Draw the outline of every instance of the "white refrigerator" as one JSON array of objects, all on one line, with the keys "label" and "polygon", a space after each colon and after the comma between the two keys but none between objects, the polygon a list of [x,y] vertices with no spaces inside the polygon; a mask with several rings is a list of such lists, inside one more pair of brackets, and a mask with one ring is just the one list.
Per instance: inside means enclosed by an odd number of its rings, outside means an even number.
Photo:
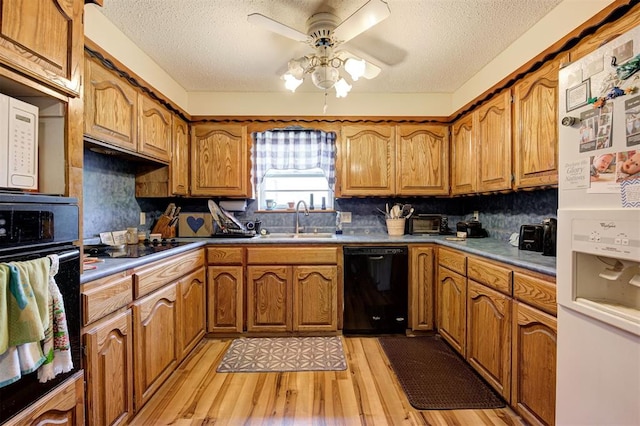
[{"label": "white refrigerator", "polygon": [[558,327],[557,356],[556,420],[557,425],[640,425],[640,70],[640,27],[636,27],[583,58],[560,69],[559,104],[559,182],[557,256]]}]

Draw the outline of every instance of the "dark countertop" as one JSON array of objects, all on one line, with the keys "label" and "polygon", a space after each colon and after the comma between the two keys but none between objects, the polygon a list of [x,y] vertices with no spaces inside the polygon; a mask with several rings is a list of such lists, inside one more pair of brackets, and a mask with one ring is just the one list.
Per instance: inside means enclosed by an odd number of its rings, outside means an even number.
[{"label": "dark countertop", "polygon": [[384,234],[345,235],[335,235],[321,234],[323,237],[294,237],[282,234],[265,237],[236,238],[180,239],[178,241],[191,243],[140,258],[104,258],[104,262],[92,264],[98,268],[86,271],[81,276],[81,284],[126,270],[141,266],[167,257],[186,252],[206,245],[221,244],[230,245],[298,244],[307,245],[311,244],[358,245],[397,245],[434,243],[491,259],[515,266],[553,276],[556,276],[556,257],[542,256],[540,252],[522,251],[504,241],[490,238],[483,238],[467,239],[463,241],[450,241],[444,236],[415,235],[391,236]]}]

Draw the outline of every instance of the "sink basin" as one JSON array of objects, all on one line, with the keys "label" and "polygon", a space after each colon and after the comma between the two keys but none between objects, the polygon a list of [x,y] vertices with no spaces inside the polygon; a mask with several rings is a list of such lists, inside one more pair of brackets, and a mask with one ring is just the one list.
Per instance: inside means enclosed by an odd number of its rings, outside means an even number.
[{"label": "sink basin", "polygon": [[293,233],[270,233],[261,237],[272,238],[286,238],[290,239],[299,238],[305,238],[309,239],[318,238],[333,238],[334,234],[330,233],[301,233],[297,234]]}]

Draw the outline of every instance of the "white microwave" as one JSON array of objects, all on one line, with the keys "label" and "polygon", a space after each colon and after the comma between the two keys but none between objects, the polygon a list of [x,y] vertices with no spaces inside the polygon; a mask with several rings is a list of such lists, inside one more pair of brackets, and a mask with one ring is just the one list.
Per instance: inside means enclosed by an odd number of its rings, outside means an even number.
[{"label": "white microwave", "polygon": [[39,111],[38,107],[0,93],[0,188],[38,190],[38,125]]}]

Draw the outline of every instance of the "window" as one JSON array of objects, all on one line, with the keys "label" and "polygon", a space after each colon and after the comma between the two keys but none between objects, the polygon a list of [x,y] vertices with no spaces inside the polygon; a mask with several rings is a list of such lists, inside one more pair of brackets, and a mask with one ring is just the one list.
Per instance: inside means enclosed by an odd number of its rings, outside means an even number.
[{"label": "window", "polygon": [[266,200],[275,200],[275,209],[287,209],[292,201],[294,205],[300,200],[304,200],[309,206],[312,195],[314,209],[321,210],[323,197],[326,209],[333,209],[333,202],[335,179],[335,145],[336,133],[326,132],[296,127],[253,133],[252,158],[252,176],[260,210],[267,208]]},{"label": "window", "polygon": [[317,167],[313,169],[305,170],[288,169],[284,170],[271,169],[267,171],[259,188],[258,194],[259,208],[267,208],[266,200],[275,200],[276,204],[276,209],[284,209],[291,208],[289,203],[293,203],[294,208],[298,201],[303,200],[311,207],[310,200],[313,196],[313,207],[317,210],[321,210],[324,198],[324,205],[326,209],[333,209],[333,190],[329,187],[327,179],[323,171]]}]

